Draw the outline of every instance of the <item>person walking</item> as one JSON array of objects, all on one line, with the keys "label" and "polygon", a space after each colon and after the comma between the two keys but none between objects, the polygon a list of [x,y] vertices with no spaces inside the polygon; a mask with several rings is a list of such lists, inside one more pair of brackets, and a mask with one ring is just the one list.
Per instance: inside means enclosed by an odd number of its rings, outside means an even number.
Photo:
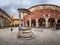
[{"label": "person walking", "polygon": [[13,31],[13,28],[11,28],[11,31]]}]

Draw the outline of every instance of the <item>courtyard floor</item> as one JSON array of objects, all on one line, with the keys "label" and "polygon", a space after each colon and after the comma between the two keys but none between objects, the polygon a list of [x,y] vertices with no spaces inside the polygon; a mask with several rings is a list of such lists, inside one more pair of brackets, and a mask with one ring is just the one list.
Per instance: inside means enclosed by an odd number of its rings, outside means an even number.
[{"label": "courtyard floor", "polygon": [[27,39],[23,38],[25,39],[19,38],[17,37],[18,31],[18,27],[16,28],[17,27],[13,28],[13,29],[12,33],[10,29],[12,28],[10,28],[0,29],[0,45],[60,45],[60,30],[56,30],[55,28],[32,28],[33,33],[34,37],[31,39]]}]

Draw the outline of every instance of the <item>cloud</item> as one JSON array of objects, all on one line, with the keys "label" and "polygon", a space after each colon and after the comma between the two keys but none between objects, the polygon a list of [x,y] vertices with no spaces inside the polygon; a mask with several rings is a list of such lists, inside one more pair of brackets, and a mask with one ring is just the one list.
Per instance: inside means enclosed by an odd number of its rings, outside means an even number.
[{"label": "cloud", "polygon": [[51,4],[60,6],[60,0],[50,0],[44,3],[48,4]]},{"label": "cloud", "polygon": [[19,14],[18,13],[17,9],[20,8],[28,8],[35,5],[44,4],[50,4],[59,5],[60,7],[60,0],[0,0],[0,8],[1,8],[9,14],[11,14],[16,17],[18,17]]},{"label": "cloud", "polygon": [[12,15],[16,18],[19,18],[19,14],[17,10],[15,9],[10,9],[11,12],[9,13]]}]

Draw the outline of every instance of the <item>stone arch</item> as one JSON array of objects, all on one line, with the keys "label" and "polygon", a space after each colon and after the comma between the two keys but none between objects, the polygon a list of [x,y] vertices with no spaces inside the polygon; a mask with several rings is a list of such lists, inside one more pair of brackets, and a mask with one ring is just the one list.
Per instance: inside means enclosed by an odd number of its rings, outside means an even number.
[{"label": "stone arch", "polygon": [[50,27],[55,25],[55,19],[53,18],[49,18],[48,21],[48,26]]},{"label": "stone arch", "polygon": [[31,25],[32,27],[36,27],[36,20],[34,19],[31,20]]},{"label": "stone arch", "polygon": [[38,21],[39,27],[45,27],[45,19],[44,18],[40,18]]},{"label": "stone arch", "polygon": [[[56,8],[59,8],[59,6],[56,5],[52,5],[52,4],[40,4],[40,5],[36,5],[29,8],[28,8],[32,13],[33,11],[40,10],[40,9],[52,9],[52,10],[56,10]],[[56,7],[56,8],[55,8]]]},{"label": "stone arch", "polygon": [[58,18],[57,23],[60,23],[60,19],[59,20]]},{"label": "stone arch", "polygon": [[27,25],[29,28],[29,21],[27,21]]}]

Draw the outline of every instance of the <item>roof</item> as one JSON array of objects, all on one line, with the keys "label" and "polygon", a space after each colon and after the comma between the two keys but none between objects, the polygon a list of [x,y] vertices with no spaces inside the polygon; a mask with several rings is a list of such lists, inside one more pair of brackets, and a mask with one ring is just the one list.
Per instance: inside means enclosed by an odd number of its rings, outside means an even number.
[{"label": "roof", "polygon": [[14,18],[13,20],[20,20],[18,18]]},{"label": "roof", "polygon": [[3,12],[12,20],[10,16],[4,11],[0,8],[1,11]]},{"label": "roof", "polygon": [[37,6],[52,6],[59,7],[60,9],[60,6],[55,5],[51,4],[39,4],[41,5],[36,5],[29,8],[27,9],[30,9]]},{"label": "roof", "polygon": [[21,12],[30,14],[31,13],[28,9],[20,8],[19,7],[18,11],[22,11]]}]

